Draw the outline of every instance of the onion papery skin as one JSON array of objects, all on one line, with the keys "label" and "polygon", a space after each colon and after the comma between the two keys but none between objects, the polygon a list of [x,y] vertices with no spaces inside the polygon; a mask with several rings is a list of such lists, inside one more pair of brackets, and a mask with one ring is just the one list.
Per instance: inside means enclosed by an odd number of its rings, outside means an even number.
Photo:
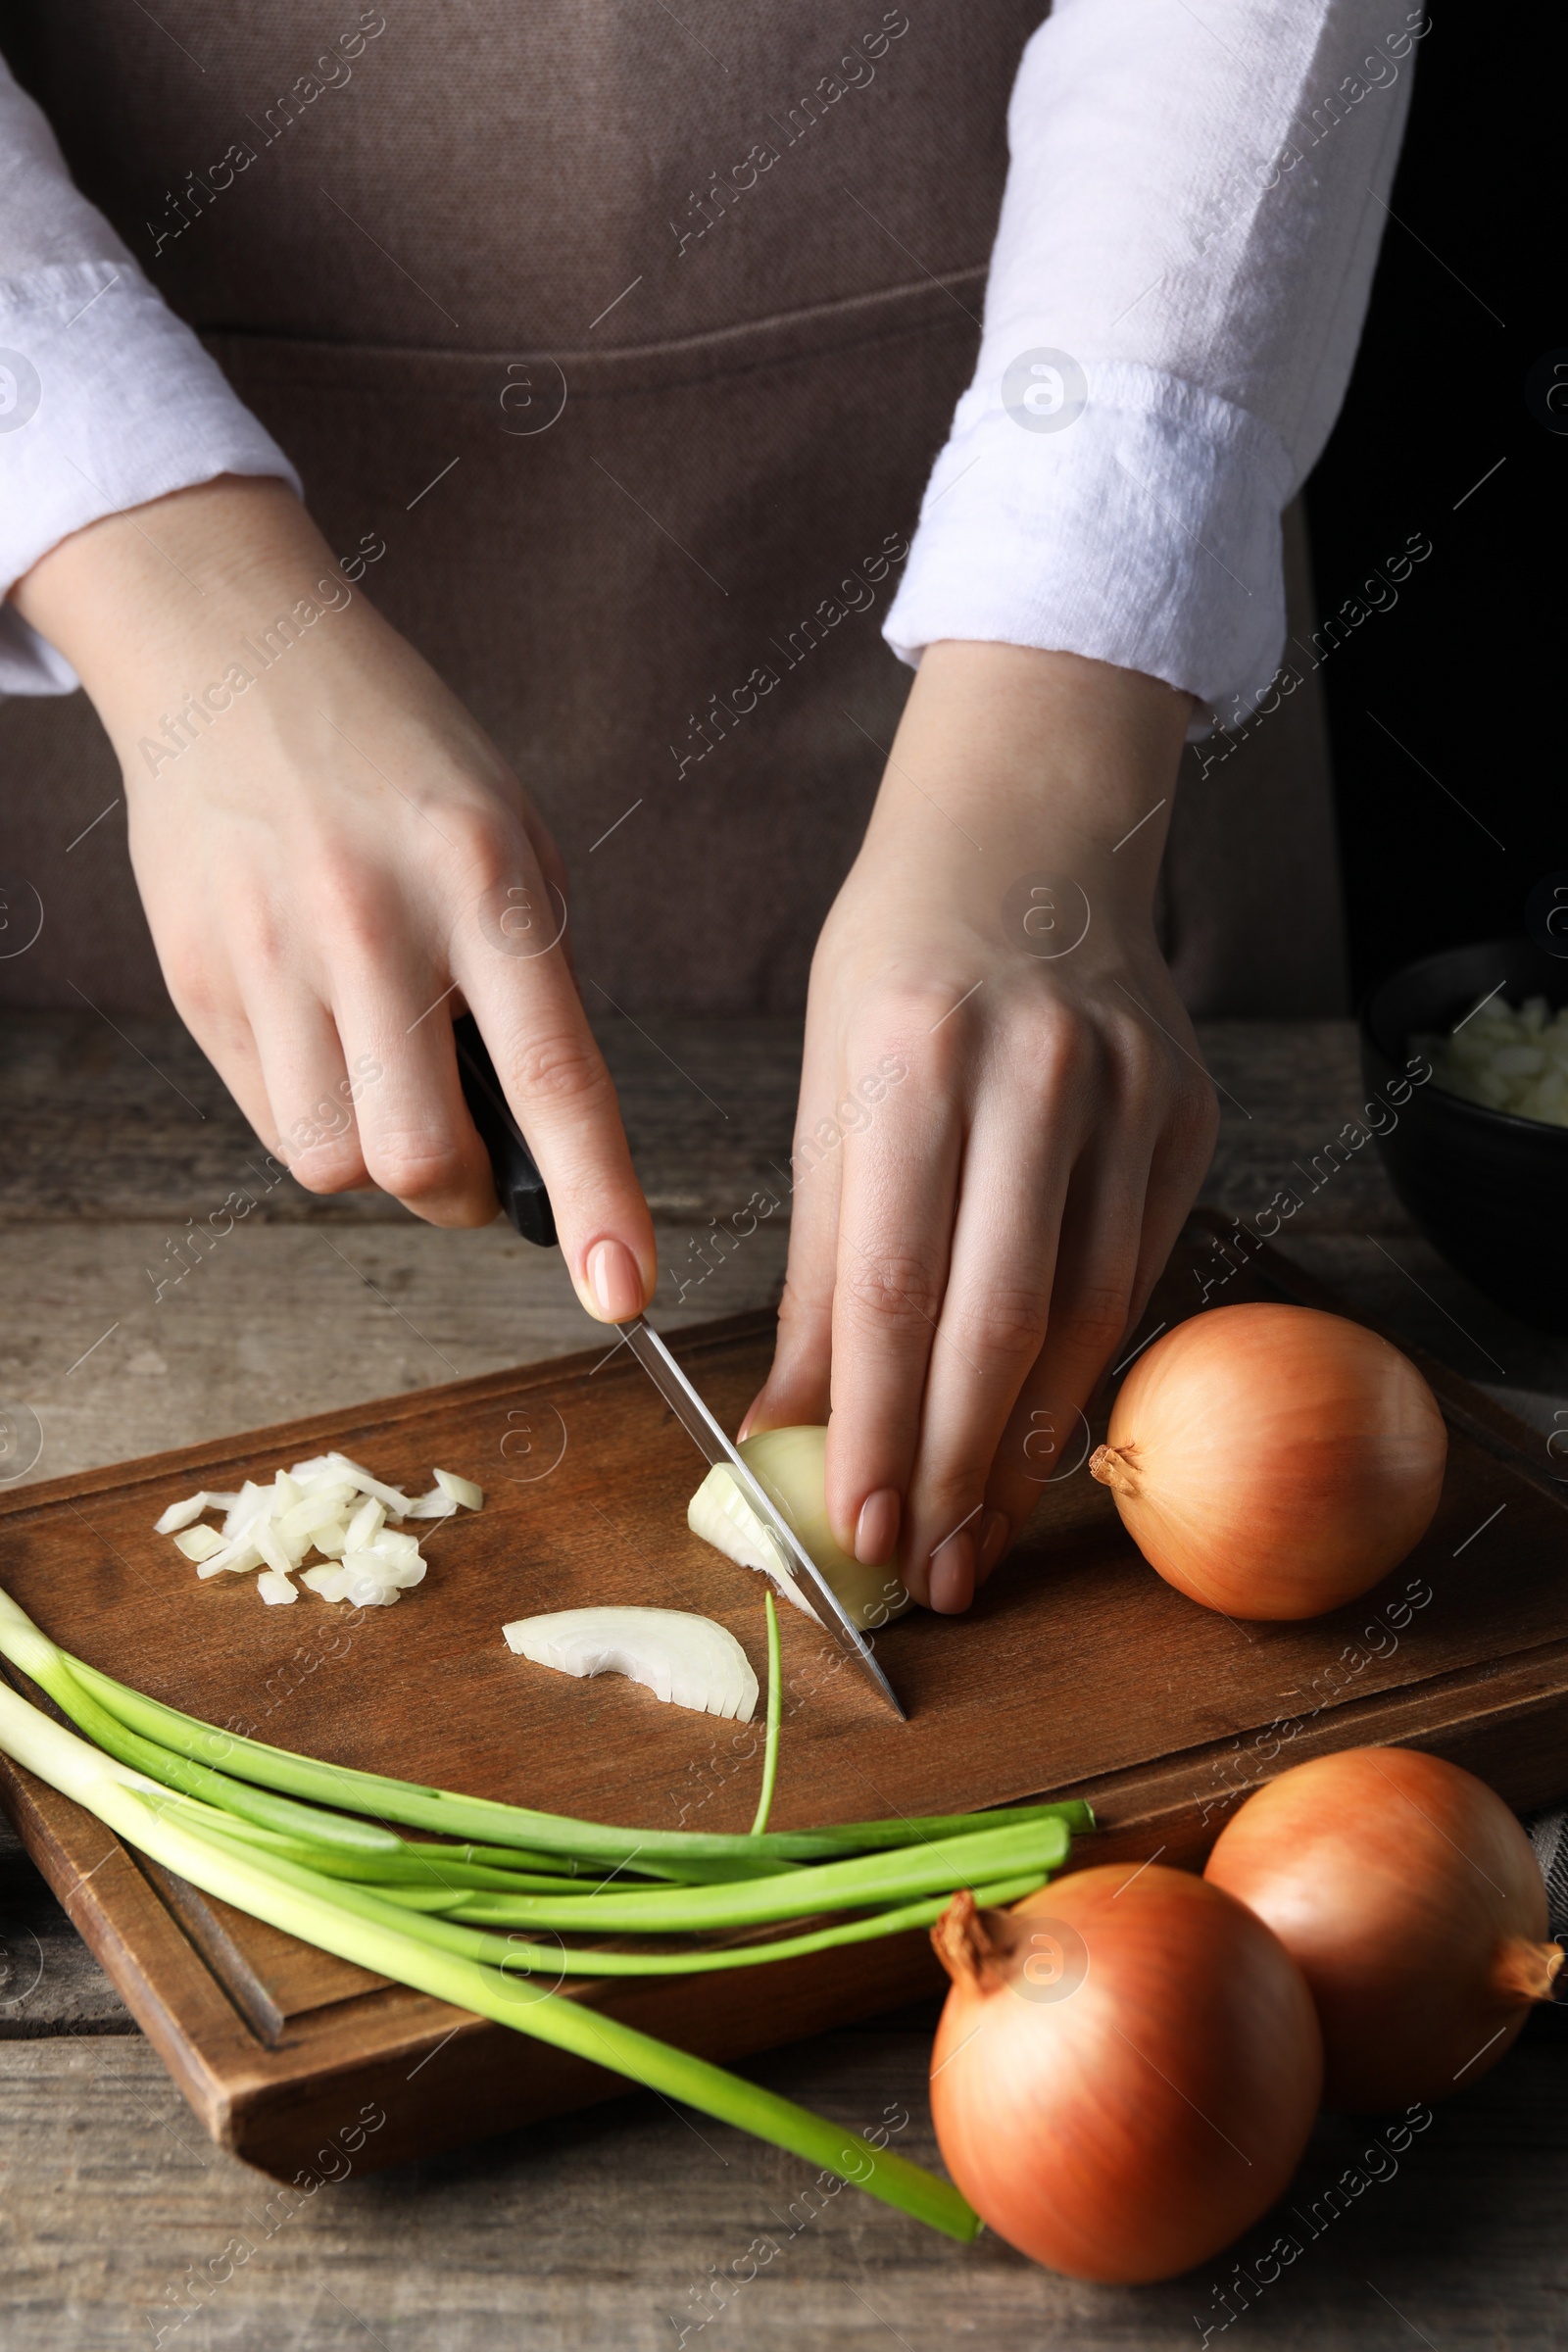
[{"label": "onion papery skin", "polygon": [[1386,2109],[1446,2098],[1478,2079],[1509,2049],[1536,1999],[1547,1997],[1564,1955],[1546,1940],[1548,1901],[1530,1841],[1511,1811],[1486,1784],[1445,1760],[1408,1748],[1365,1748],[1315,1759],[1284,1774],[1248,1799],[1217,1840],[1204,1875],[1263,1918],[1298,1962],[1311,1989],[1324,2032],[1326,2103],[1348,2112]]},{"label": "onion papery skin", "polygon": [[1319,2027],[1302,1975],[1260,1920],[1198,1877],[1166,1868],[1112,1865],[1068,1874],[1006,1912],[979,1912],[960,1894],[932,1934],[953,1981],[934,2047],[930,2094],[937,2135],[951,2177],[987,2223],[1019,2251],[1054,2270],[1085,2280],[1137,2283],[1177,2275],[1225,2246],[1266,2210],[1287,2184],[1306,2142],[1318,2102],[1322,2065]]},{"label": "onion papery skin", "polygon": [[1291,1620],[1321,1614],[1359,1596],[1408,1554],[1433,1519],[1442,1490],[1447,1437],[1437,1400],[1415,1365],[1380,1336],[1348,1319],[1290,1304],[1251,1302],[1200,1312],[1155,1343],[1133,1366],[1114,1402],[1105,1444],[1090,1462],[1094,1475],[1112,1489],[1121,1519],[1143,1554],[1166,1581],[1201,1603],[1237,1618]]}]

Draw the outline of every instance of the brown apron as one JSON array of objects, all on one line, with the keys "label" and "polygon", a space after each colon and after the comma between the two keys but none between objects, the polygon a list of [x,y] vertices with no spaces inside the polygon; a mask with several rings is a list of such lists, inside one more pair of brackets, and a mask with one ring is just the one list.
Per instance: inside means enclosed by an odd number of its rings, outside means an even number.
[{"label": "brown apron", "polygon": [[[651,0],[387,0],[360,11],[267,0],[242,12],[79,0],[67,15],[36,0],[16,12],[12,63],[48,112],[76,176],[300,468],[310,505],[338,555],[492,732],[551,822],[573,875],[572,937],[589,1006],[733,1013],[798,1009],[817,929],[861,836],[909,676],[879,638],[930,465],[970,370],[1005,164],[1005,102],[1041,0],[774,7]],[[1162,885],[1162,923],[1183,993],[1202,1012],[1338,1010],[1343,993],[1341,914],[1320,709],[1304,688],[1200,782],[1190,754]],[[0,966],[0,998],[139,1009],[165,1003],[116,817],[68,845],[118,789],[104,737],[80,697],[0,707],[5,868],[40,891],[46,919],[36,947]],[[1304,550],[1296,548],[1293,628],[1309,633]]]}]

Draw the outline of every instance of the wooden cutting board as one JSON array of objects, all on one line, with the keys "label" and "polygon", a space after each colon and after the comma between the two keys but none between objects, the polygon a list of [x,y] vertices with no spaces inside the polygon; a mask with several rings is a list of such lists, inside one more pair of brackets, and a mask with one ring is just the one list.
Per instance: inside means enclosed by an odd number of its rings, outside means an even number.
[{"label": "wooden cutting board", "polygon": [[[509,1618],[595,1601],[688,1606],[729,1625],[765,1677],[760,1580],[724,1562],[686,1531],[685,1506],[703,1465],[630,1355],[598,1350],[24,1489],[0,1500],[0,1582],[64,1646],[134,1686],[215,1723],[318,1756],[545,1808],[639,1826],[733,1831],[748,1827],[759,1788],[761,1733],[668,1707],[615,1676],[578,1683],[513,1656],[499,1631]],[[1361,1742],[1415,1741],[1476,1768],[1520,1808],[1568,1792],[1568,1497],[1540,1438],[1433,1359],[1421,1360],[1449,1420],[1450,1459],[1439,1517],[1411,1559],[1355,1606],[1302,1625],[1242,1625],[1199,1607],[1161,1583],[1123,1536],[1109,1496],[1080,1466],[1047,1486],[1026,1539],[961,1620],[913,1613],[880,1637],[879,1653],[911,1717],[901,1726],[807,1618],[782,1610],[787,1707],[773,1826],[985,1806],[1047,1793],[1089,1794],[1102,1825],[1095,1857],[1197,1862],[1247,1789],[1308,1755]],[[0,1794],[36,1861],[215,2138],[280,2177],[364,2171],[617,2092],[619,2079],[299,1944],[138,1860],[93,1818],[0,1758]],[[349,1615],[307,1594],[292,1608],[265,1608],[248,1578],[203,1582],[152,1524],[169,1501],[201,1486],[226,1488],[331,1446],[414,1491],[437,1464],[478,1481],[487,1504],[429,1533],[427,1581],[396,1608]],[[648,2030],[724,2061],[871,2013],[940,1982],[923,1934],[758,1970],[578,1992]],[[1218,1219],[1191,1224],[1145,1322],[1150,1333],[1208,1304],[1271,1296],[1346,1309],[1269,1250],[1233,1264]],[[676,1350],[720,1416],[735,1427],[769,1360],[771,1317],[754,1314],[681,1336]]]}]

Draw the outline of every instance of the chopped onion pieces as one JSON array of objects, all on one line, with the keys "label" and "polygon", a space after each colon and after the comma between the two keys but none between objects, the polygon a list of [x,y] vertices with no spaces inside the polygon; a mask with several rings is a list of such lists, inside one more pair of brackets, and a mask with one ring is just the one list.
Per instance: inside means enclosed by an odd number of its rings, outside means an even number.
[{"label": "chopped onion pieces", "polygon": [[[430,1493],[414,1499],[336,1451],[280,1468],[269,1483],[246,1480],[238,1492],[204,1491],[168,1507],[155,1531],[172,1535],[178,1551],[196,1564],[200,1578],[262,1570],[256,1589],[270,1605],[287,1604],[300,1596],[292,1580],[313,1548],[321,1564],[304,1571],[300,1581],[327,1601],[353,1600],[358,1606],[388,1606],[422,1581],[427,1570],[415,1534],[387,1524],[390,1520],[442,1520],[483,1505],[483,1493],[473,1482],[438,1469]],[[194,1523],[207,1508],[224,1512],[221,1530]]]},{"label": "chopped onion pieces", "polygon": [[411,1501],[406,1517],[413,1519],[445,1519],[456,1515],[459,1506],[452,1497],[437,1488]]},{"label": "chopped onion pieces", "polygon": [[484,1497],[482,1490],[471,1481],[437,1467],[433,1473],[436,1485],[440,1492],[454,1501],[472,1511],[482,1508]]},{"label": "chopped onion pieces", "polygon": [[371,1495],[362,1503],[347,1524],[346,1546],[348,1550],[362,1549],[371,1543],[385,1524],[386,1511],[382,1501]]},{"label": "chopped onion pieces", "polygon": [[213,1557],[225,1548],[221,1536],[210,1525],[203,1524],[189,1528],[174,1537],[175,1546],[187,1559],[200,1563]]},{"label": "chopped onion pieces", "polygon": [[342,1567],[328,1563],[322,1563],[303,1571],[300,1581],[317,1592],[326,1601],[336,1603],[345,1597],[347,1580]]},{"label": "chopped onion pieces", "polygon": [[342,1505],[352,1499],[353,1490],[335,1483],[330,1489],[310,1493],[276,1521],[280,1537],[286,1544],[301,1536],[313,1538],[318,1530],[331,1526],[342,1518]]},{"label": "chopped onion pieces", "polygon": [[612,1671],[652,1690],[659,1700],[743,1722],[751,1721],[759,1692],[758,1679],[740,1643],[726,1628],[694,1613],[652,1608],[605,1606],[544,1614],[510,1623],[502,1629],[510,1647],[532,1661],[580,1678]]},{"label": "chopped onion pieces", "polygon": [[267,1519],[259,1517],[251,1522],[248,1534],[269,1570],[286,1578],[296,1563],[291,1560],[278,1539],[276,1532]]},{"label": "chopped onion pieces", "polygon": [[218,1499],[205,1490],[169,1506],[156,1522],[154,1532],[160,1534],[172,1534],[188,1527],[201,1513]]},{"label": "chopped onion pieces", "polygon": [[389,1514],[400,1517],[407,1515],[410,1499],[398,1489],[376,1479],[361,1465],[337,1452],[326,1458],[330,1466],[343,1477],[349,1479],[360,1492],[380,1501]]},{"label": "chopped onion pieces", "polygon": [[270,1490],[247,1480],[227,1511],[222,1528],[225,1537],[232,1539],[242,1534],[256,1517],[269,1508]]},{"label": "chopped onion pieces", "polygon": [[263,1566],[262,1554],[248,1536],[234,1540],[198,1566],[198,1574],[203,1580],[224,1571],[247,1572]]}]

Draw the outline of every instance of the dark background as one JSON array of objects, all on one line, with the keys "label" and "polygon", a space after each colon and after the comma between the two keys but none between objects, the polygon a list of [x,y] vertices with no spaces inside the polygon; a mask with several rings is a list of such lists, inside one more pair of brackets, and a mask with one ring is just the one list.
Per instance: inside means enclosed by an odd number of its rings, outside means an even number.
[{"label": "dark background", "polygon": [[[1397,964],[1446,946],[1521,933],[1531,885],[1568,861],[1557,698],[1564,660],[1555,564],[1568,436],[1547,428],[1526,403],[1526,380],[1537,362],[1568,354],[1560,228],[1546,188],[1529,205],[1520,174],[1560,137],[1544,117],[1562,60],[1548,53],[1546,13],[1517,20],[1511,36],[1492,12],[1446,7],[1420,44],[1408,132],[1393,194],[1365,334],[1345,409],[1306,492],[1319,616],[1330,613],[1415,532],[1434,542],[1390,611],[1371,615],[1325,659],[1320,674],[1329,710],[1356,998]],[[1533,268],[1519,266],[1525,241],[1540,241]]]}]

